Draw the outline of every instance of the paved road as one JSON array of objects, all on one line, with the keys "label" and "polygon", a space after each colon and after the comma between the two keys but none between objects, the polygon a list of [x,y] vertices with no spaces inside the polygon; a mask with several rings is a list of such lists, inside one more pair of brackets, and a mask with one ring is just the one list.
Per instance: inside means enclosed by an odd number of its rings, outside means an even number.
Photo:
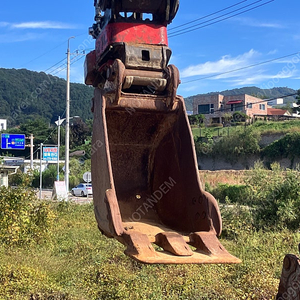
[{"label": "paved road", "polygon": [[[91,203],[93,199],[92,196],[86,197],[79,197],[71,195],[71,193],[69,193],[69,200],[76,203],[81,204],[86,204]],[[41,198],[45,200],[51,200],[52,198],[52,190],[44,189],[41,194]],[[39,191],[37,191],[37,197],[39,197]]]}]

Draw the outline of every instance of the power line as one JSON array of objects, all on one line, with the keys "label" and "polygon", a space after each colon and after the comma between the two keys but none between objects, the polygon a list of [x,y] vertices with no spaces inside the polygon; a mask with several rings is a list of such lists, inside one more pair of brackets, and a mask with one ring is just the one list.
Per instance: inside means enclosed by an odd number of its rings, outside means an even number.
[{"label": "power line", "polygon": [[213,13],[211,13],[202,17],[196,19],[180,25],[170,28],[169,31],[172,31],[178,28],[183,27],[190,24],[194,23],[198,21],[209,17],[214,15],[231,8],[236,6],[242,3],[247,1],[248,0],[244,0],[242,1],[237,3],[233,5],[232,5],[220,10]]},{"label": "power line", "polygon": [[[21,68],[26,65],[42,57],[56,49],[66,43],[66,41],[63,42],[55,47],[44,53],[33,59],[26,63],[22,65],[21,65],[20,69]],[[87,35],[87,33],[83,33],[76,36],[77,37],[84,35]]]},{"label": "power line", "polygon": [[[66,68],[66,62],[64,62],[64,63],[60,65],[50,72],[48,73],[53,76],[54,76],[59,73],[65,70]],[[67,60],[65,59],[64,59],[60,61],[51,67],[46,70],[45,72],[50,69],[57,65],[63,61]],[[73,62],[72,62],[75,58],[74,57],[71,61],[71,64],[77,63],[76,62],[80,59],[78,59]],[[75,56],[76,58],[79,54]],[[81,55],[85,56],[84,54]]]},{"label": "power line", "polygon": [[[220,18],[222,16],[217,17],[212,19],[184,29],[177,31],[170,35],[169,34],[169,38],[171,38],[177,36],[194,31],[220,22],[234,17],[263,6],[275,1],[276,0],[271,0],[256,6],[243,11],[238,13],[216,21],[212,22],[212,20]],[[259,0],[255,2],[247,6],[250,6],[256,3],[263,1],[264,0]],[[209,23],[207,22],[211,22],[211,23],[201,26],[197,26],[205,23]],[[233,13],[234,12],[229,12],[231,13],[224,14],[223,16]],[[188,28],[192,28],[190,29],[188,31]]]},{"label": "power line", "polygon": [[257,3],[264,1],[265,0],[257,0],[257,1],[234,10],[219,16],[212,18],[211,19],[188,27],[177,31],[171,34],[171,35],[174,34],[179,33],[188,29],[190,29],[203,24],[210,22],[225,16],[229,15],[233,13],[241,10],[248,7],[252,6]]},{"label": "power line", "polygon": [[238,71],[239,71],[257,66],[265,64],[289,57],[294,56],[300,54],[300,52],[296,52],[294,53],[280,57],[273,59],[265,61],[247,66],[232,70],[216,74],[203,77],[196,79],[183,82],[181,83],[184,84],[192,82],[198,81],[215,77],[220,76],[226,74],[232,73]]},{"label": "power line", "polygon": [[[61,65],[51,72],[55,72],[51,74],[52,73],[49,73],[53,76],[54,76],[59,73],[65,70],[66,69],[66,65],[64,64]],[[76,59],[75,58],[80,55],[75,56],[71,61],[70,65],[72,65],[79,61],[80,60],[84,57],[86,56],[82,54],[80,58]]]},{"label": "power line", "polygon": [[46,52],[37,57],[26,63],[21,66],[22,67],[42,57],[56,49],[65,43],[64,41],[63,43],[62,43]]},{"label": "power line", "polygon": [[54,67],[63,61],[67,60],[65,59],[67,58],[64,58],[58,62],[44,71],[46,74],[46,72]]}]

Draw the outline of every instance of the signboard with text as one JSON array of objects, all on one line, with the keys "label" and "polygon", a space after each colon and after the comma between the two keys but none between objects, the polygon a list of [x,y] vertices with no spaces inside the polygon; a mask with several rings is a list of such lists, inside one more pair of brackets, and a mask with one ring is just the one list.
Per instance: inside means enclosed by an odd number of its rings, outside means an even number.
[{"label": "signboard with text", "polygon": [[57,161],[58,159],[58,147],[52,146],[45,146],[47,147],[43,147],[43,160],[50,161]]},{"label": "signboard with text", "polygon": [[1,135],[1,149],[6,150],[24,150],[25,148],[25,135],[23,134],[14,134],[4,133],[2,134]]}]

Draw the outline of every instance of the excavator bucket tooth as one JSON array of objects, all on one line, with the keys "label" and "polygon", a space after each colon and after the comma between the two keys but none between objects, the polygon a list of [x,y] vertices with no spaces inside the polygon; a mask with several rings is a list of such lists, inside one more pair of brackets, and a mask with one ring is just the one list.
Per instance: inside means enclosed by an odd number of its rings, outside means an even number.
[{"label": "excavator bucket tooth", "polygon": [[179,256],[189,256],[193,255],[193,253],[191,249],[188,245],[184,240],[182,236],[176,233],[168,232],[165,232],[161,233],[157,233],[155,243],[159,246],[163,248],[164,250]]},{"label": "excavator bucket tooth", "polygon": [[100,229],[106,236],[115,238],[126,246],[125,254],[141,262],[148,263],[240,263],[239,259],[229,254],[221,244],[217,237],[221,232],[222,224],[218,205],[214,197],[201,188],[192,136],[186,113],[183,98],[176,96],[173,102],[168,104],[164,96],[156,95],[143,95],[129,94],[121,92],[118,103],[114,103],[104,96],[102,90],[96,88],[93,103],[94,116],[92,150],[92,171],[95,215]]}]

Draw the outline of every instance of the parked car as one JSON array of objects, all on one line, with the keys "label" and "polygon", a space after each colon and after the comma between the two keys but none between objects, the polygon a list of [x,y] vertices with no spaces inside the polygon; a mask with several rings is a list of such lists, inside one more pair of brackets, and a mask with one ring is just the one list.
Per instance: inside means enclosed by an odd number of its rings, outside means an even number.
[{"label": "parked car", "polygon": [[72,188],[71,192],[73,196],[82,196],[92,195],[93,193],[92,188],[92,184],[88,183],[80,183],[80,184],[73,188]]}]

